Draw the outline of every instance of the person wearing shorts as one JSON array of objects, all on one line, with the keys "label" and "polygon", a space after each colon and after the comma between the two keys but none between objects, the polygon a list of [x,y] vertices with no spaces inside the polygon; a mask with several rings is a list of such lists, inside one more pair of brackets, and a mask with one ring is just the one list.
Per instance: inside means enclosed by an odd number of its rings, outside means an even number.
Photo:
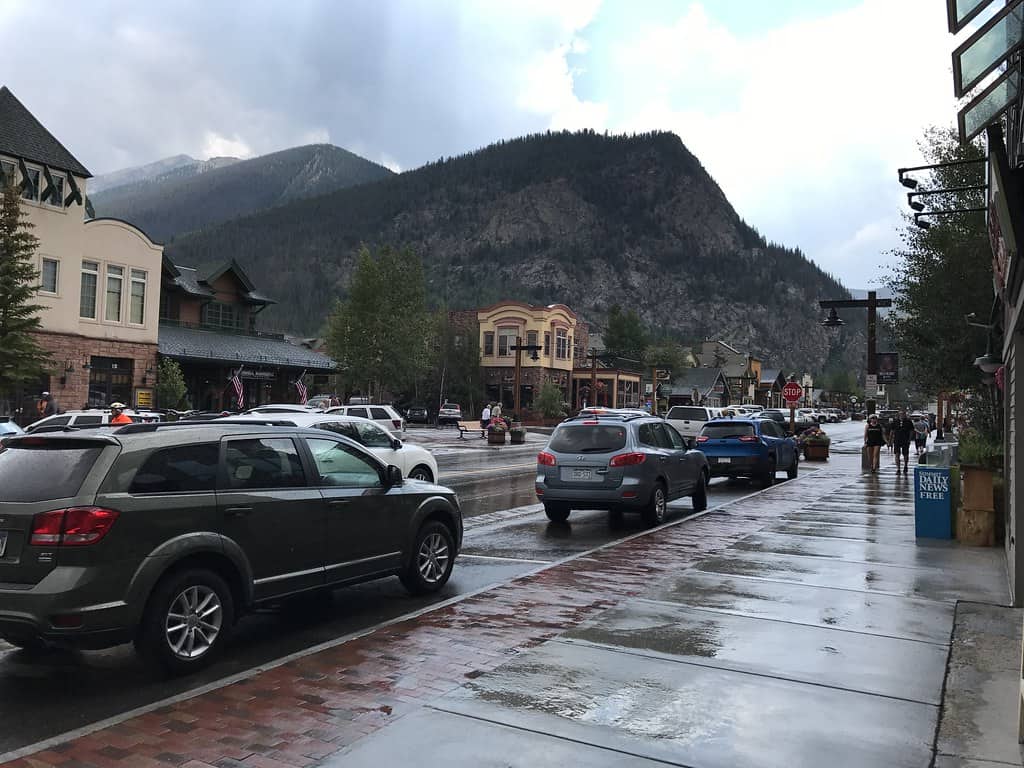
[{"label": "person wearing shorts", "polygon": [[915,424],[908,416],[905,409],[901,409],[897,417],[892,421],[892,437],[896,460],[897,473],[899,473],[902,459],[903,475],[908,473],[910,443],[915,433]]},{"label": "person wearing shorts", "polygon": [[871,471],[876,474],[879,468],[880,449],[886,442],[883,428],[880,424],[878,418],[875,414],[871,414],[865,427],[864,444],[868,451]]},{"label": "person wearing shorts", "polygon": [[920,417],[914,423],[915,432],[914,435],[916,454],[919,456],[926,451],[927,439],[930,432],[930,426],[928,420],[924,417]]}]

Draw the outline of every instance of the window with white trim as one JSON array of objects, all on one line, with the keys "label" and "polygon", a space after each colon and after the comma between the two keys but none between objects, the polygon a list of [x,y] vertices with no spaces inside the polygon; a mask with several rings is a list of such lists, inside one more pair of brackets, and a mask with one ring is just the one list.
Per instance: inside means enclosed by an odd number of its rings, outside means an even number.
[{"label": "window with white trim", "polygon": [[44,257],[41,259],[40,280],[40,292],[50,294],[58,294],[59,261],[53,259]]},{"label": "window with white trim", "polygon": [[130,272],[131,281],[130,292],[130,306],[129,323],[141,325],[145,323],[145,303],[147,272],[143,270],[131,269]]},{"label": "window with white trim", "polygon": [[214,327],[232,329],[242,329],[241,318],[235,306],[226,303],[213,301],[203,307],[203,324]]},{"label": "window with white trim", "polygon": [[0,193],[8,184],[17,185],[16,164],[13,162],[5,160],[0,160]]},{"label": "window with white trim", "polygon": [[33,184],[27,185],[21,194],[22,199],[38,202],[41,191],[40,188],[40,180],[41,172],[38,168],[27,167],[27,177]]},{"label": "window with white trim", "polygon": [[563,328],[556,329],[556,358],[563,360],[568,359],[569,355],[569,339],[567,330]]},{"label": "window with white trim", "polygon": [[498,356],[503,357],[512,355],[513,351],[511,347],[515,345],[515,341],[518,333],[516,328],[498,328]]},{"label": "window with white trim", "polygon": [[80,318],[97,320],[97,297],[99,270],[99,263],[92,261],[83,261],[81,271],[80,314]]},{"label": "window with white trim", "polygon": [[46,204],[53,207],[58,208],[63,210],[64,190],[65,179],[63,175],[51,170],[51,177],[53,181],[53,190],[51,194],[47,199]]},{"label": "window with white trim", "polygon": [[551,353],[551,332],[544,332],[543,356],[549,357]]},{"label": "window with white trim", "polygon": [[124,276],[124,268],[119,266],[107,265],[106,271],[105,320],[111,322],[121,322],[121,310]]}]

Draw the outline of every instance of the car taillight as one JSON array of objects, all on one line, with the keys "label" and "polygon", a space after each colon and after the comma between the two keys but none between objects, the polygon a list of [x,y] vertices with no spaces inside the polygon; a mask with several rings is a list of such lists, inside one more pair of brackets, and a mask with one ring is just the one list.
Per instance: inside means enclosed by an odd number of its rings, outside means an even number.
[{"label": "car taillight", "polygon": [[541,451],[538,455],[537,460],[539,465],[550,466],[556,466],[556,457],[550,453]]},{"label": "car taillight", "polygon": [[705,435],[701,435],[696,438],[696,442],[699,443],[703,443],[708,442],[709,438],[709,437]]},{"label": "car taillight", "polygon": [[401,428],[401,420],[393,419],[392,422],[393,425],[396,429]]},{"label": "car taillight", "polygon": [[612,457],[609,463],[610,467],[633,466],[641,464],[646,460],[646,454],[639,452],[620,454]]},{"label": "car taillight", "polygon": [[36,546],[81,546],[90,545],[99,541],[107,534],[119,515],[117,511],[96,507],[74,507],[65,509],[54,510],[34,515],[29,544]]},{"label": "car taillight", "polygon": [[744,442],[758,442],[758,437],[751,435],[745,435],[740,437],[739,436],[739,441]]}]

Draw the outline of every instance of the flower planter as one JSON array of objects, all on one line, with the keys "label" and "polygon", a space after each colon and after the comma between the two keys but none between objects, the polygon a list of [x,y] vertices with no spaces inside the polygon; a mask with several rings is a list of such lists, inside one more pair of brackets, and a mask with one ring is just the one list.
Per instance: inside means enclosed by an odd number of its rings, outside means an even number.
[{"label": "flower planter", "polygon": [[994,507],[993,485],[994,473],[990,470],[979,466],[962,464],[961,468],[962,472],[962,504],[965,509],[993,511]]},{"label": "flower planter", "polygon": [[962,477],[962,492],[961,507],[958,511],[956,522],[956,537],[962,544],[970,546],[995,546],[995,525],[996,519],[993,489],[994,473],[989,469],[974,465],[961,465]]},{"label": "flower planter", "polygon": [[829,459],[829,445],[824,443],[807,443],[804,447],[804,453],[806,461],[825,461]]},{"label": "flower planter", "polygon": [[526,430],[513,428],[510,432],[510,444],[525,444]]},{"label": "flower planter", "polygon": [[488,430],[487,436],[488,444],[495,445],[504,445],[506,442],[506,431],[502,430]]}]

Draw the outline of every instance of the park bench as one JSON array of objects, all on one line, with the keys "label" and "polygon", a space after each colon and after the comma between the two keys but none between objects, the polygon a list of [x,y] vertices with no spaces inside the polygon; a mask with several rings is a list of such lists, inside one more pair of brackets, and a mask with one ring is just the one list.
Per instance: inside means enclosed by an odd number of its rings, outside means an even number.
[{"label": "park bench", "polygon": [[470,432],[476,431],[480,432],[480,437],[482,438],[486,436],[486,430],[482,429],[479,421],[458,421],[455,426],[459,429],[459,435],[460,439],[464,437],[464,435]]}]

